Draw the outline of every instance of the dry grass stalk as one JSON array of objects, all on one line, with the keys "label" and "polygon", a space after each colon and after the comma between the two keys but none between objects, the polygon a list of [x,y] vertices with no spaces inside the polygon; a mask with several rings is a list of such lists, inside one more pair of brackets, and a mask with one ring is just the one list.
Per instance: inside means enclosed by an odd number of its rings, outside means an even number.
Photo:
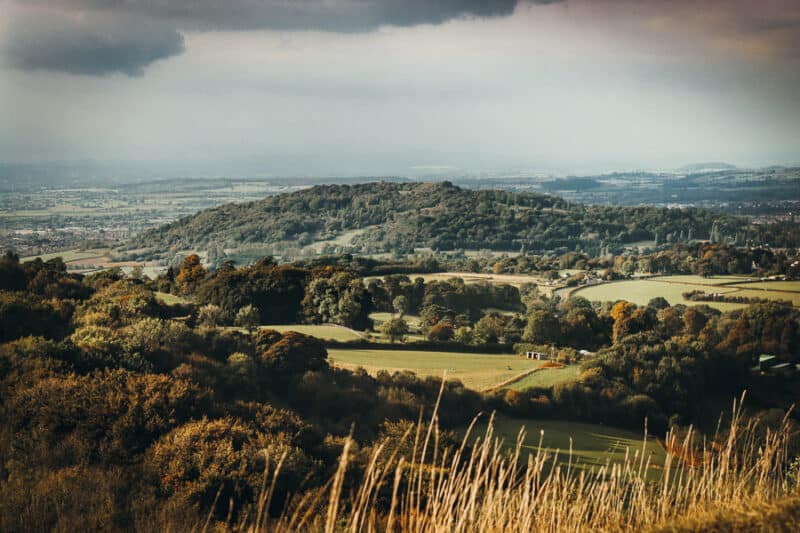
[{"label": "dry grass stalk", "polygon": [[[726,434],[719,433],[713,442],[696,445],[691,431],[680,443],[674,434],[665,439],[670,453],[657,482],[645,451],[646,435],[641,449],[629,450],[624,461],[590,471],[574,468],[569,450],[564,459],[556,452],[541,449],[523,458],[524,430],[519,435],[515,446],[510,453],[494,435],[491,422],[483,436],[471,438],[472,425],[459,448],[438,453],[439,432],[435,412],[427,427],[417,424],[412,457],[387,456],[388,442],[376,446],[366,469],[352,494],[343,494],[343,484],[350,457],[351,442],[346,443],[337,472],[325,488],[328,503],[325,510],[319,513],[319,499],[307,498],[295,503],[280,519],[266,519],[260,511],[258,520],[242,528],[249,531],[390,532],[461,532],[486,531],[525,532],[596,531],[639,531],[667,524],[677,519],[714,513],[745,501],[753,503],[766,502],[797,493],[799,487],[787,481],[787,458],[788,431],[773,431],[758,439],[754,421],[745,419],[740,403],[734,402],[733,416]],[[389,505],[379,503],[378,492],[391,488]]]}]

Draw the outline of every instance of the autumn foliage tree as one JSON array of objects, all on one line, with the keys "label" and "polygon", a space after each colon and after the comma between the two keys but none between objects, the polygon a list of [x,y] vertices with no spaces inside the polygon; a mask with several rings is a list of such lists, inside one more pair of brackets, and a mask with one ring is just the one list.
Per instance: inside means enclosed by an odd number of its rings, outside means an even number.
[{"label": "autumn foliage tree", "polygon": [[190,294],[194,293],[200,283],[206,276],[206,272],[201,262],[199,255],[195,254],[190,254],[184,258],[179,268],[178,274],[175,279],[177,285],[181,293],[186,294]]}]

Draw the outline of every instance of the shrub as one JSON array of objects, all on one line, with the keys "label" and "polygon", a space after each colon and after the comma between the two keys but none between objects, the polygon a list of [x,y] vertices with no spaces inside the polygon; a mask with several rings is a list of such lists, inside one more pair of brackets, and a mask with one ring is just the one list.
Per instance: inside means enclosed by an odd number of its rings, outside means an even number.
[{"label": "shrub", "polygon": [[297,489],[315,465],[300,449],[292,445],[288,437],[283,434],[265,434],[238,420],[227,418],[215,420],[203,420],[187,423],[161,438],[147,453],[146,464],[158,477],[161,488],[167,494],[179,494],[209,510],[216,499],[218,504],[215,510],[220,517],[224,516],[231,498],[238,502],[251,502],[260,491],[268,464],[273,468],[281,460],[282,465],[278,478],[276,506],[280,504],[288,491]]}]

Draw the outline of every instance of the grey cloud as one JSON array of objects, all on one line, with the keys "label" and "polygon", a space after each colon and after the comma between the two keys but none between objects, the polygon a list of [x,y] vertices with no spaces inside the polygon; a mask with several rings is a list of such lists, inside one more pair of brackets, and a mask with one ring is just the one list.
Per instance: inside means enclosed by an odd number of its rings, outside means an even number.
[{"label": "grey cloud", "polygon": [[382,26],[412,26],[422,24],[440,24],[456,18],[510,16],[519,2],[550,3],[558,0],[221,0],[15,0],[19,13],[28,13],[14,20],[2,46],[12,66],[28,70],[39,69],[89,75],[100,75],[117,72],[135,76],[154,61],[179,54],[183,51],[183,40],[179,32],[185,30],[257,30],[320,31],[350,33],[373,31]]},{"label": "grey cloud", "polygon": [[48,70],[87,75],[104,75],[114,73],[122,73],[132,76],[140,76],[146,67],[156,61],[181,53],[184,49],[183,38],[171,25],[130,16],[111,16],[104,14],[83,14],[76,16],[67,13],[47,11],[36,14],[24,14],[16,17],[4,36],[3,51],[11,66],[25,70]]},{"label": "grey cloud", "polygon": [[485,18],[511,16],[519,0],[346,0],[335,2],[320,0],[281,1],[257,0],[237,0],[228,4],[222,10],[214,0],[157,0],[156,5],[149,4],[148,11],[166,3],[168,8],[157,10],[160,15],[173,16],[202,28],[243,29],[309,30],[340,32],[365,32],[374,30],[382,26],[411,26],[423,24],[440,24],[456,18]]},{"label": "grey cloud", "polygon": [[[421,24],[439,24],[459,17],[493,17],[510,15],[521,0],[228,0],[81,0],[17,0],[30,5],[54,5],[73,10],[87,10],[114,13],[128,12],[155,18],[172,20],[182,28],[233,30],[310,30],[340,32],[367,32],[384,25],[399,26],[411,26]],[[557,0],[528,0],[537,3],[550,3]]]}]

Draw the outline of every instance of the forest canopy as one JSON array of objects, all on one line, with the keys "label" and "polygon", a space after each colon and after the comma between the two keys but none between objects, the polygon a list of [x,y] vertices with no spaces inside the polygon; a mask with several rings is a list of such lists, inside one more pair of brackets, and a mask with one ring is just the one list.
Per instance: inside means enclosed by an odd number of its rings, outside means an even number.
[{"label": "forest canopy", "polygon": [[383,183],[317,186],[289,194],[283,194],[248,203],[222,205],[144,233],[132,240],[128,247],[154,254],[184,250],[207,251],[213,256],[224,255],[221,250],[286,243],[301,247],[316,243],[333,247],[336,239],[346,234],[348,251],[363,253],[410,253],[419,248],[443,251],[465,249],[538,252],[555,251],[583,251],[595,255],[620,249],[623,245],[636,242],[673,243],[704,239],[741,244],[761,240],[763,229],[747,225],[743,220],[697,208],[680,208],[599,206],[576,204],[548,195],[490,190],[467,190],[448,183]]}]

